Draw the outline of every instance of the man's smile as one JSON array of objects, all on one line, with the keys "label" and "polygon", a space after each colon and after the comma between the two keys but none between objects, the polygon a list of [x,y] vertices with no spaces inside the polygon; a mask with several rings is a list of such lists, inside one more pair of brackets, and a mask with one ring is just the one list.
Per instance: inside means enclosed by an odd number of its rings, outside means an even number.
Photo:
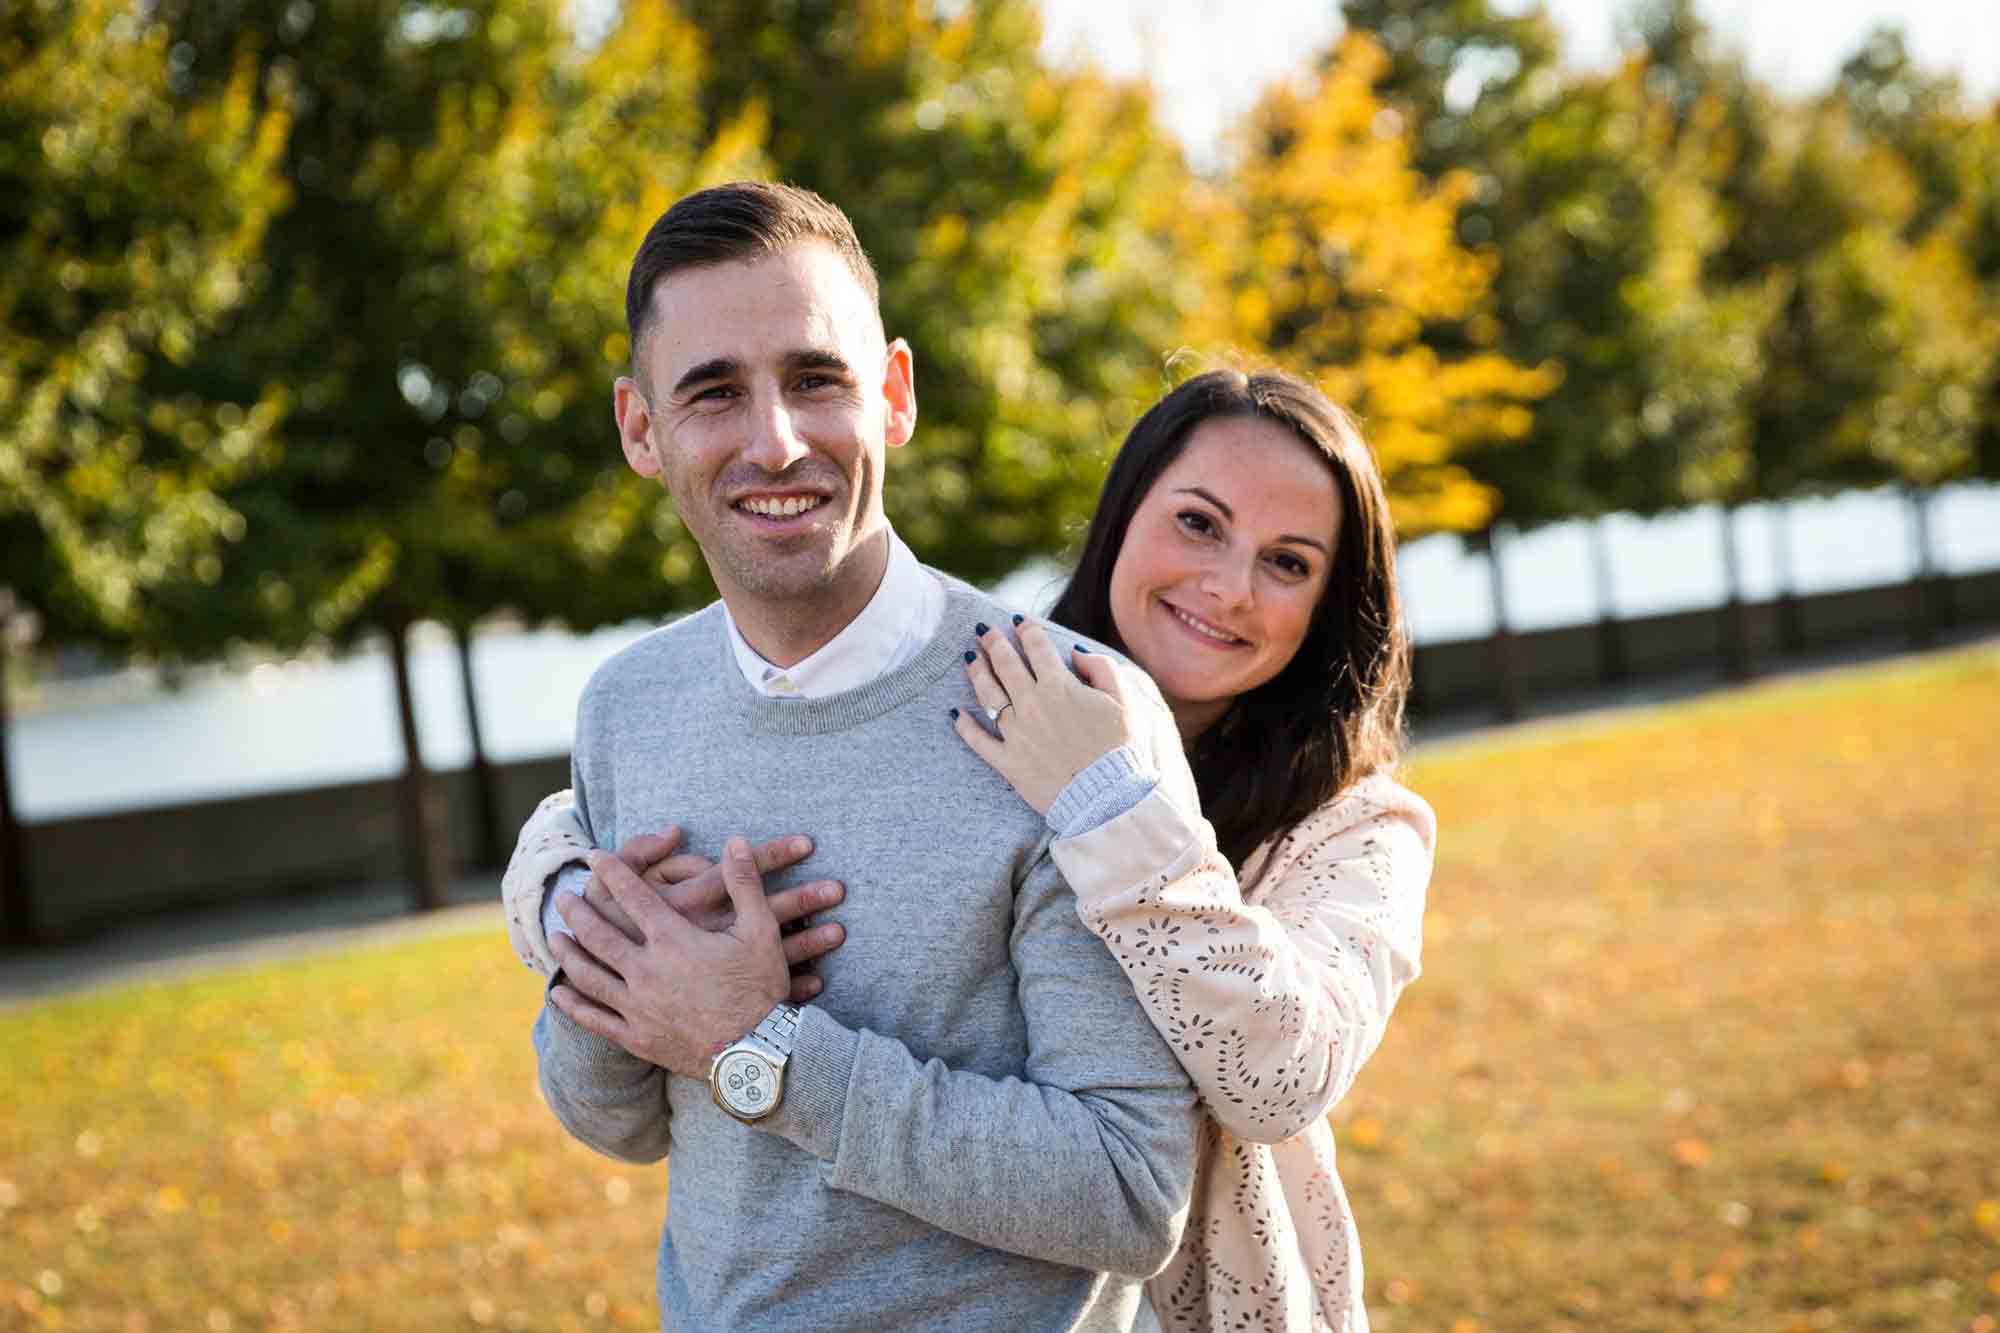
[{"label": "man's smile", "polygon": [[781,520],[792,519],[811,512],[826,504],[828,497],[818,494],[793,494],[760,494],[743,497],[733,504],[737,510],[760,518]]}]

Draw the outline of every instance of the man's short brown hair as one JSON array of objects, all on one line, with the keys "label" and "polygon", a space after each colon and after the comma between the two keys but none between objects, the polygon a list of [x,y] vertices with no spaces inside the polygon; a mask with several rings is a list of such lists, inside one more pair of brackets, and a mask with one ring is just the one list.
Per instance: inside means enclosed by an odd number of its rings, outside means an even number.
[{"label": "man's short brown hair", "polygon": [[842,258],[873,304],[879,305],[879,282],[848,217],[836,206],[810,190],[782,183],[743,181],[705,189],[681,198],[652,225],[637,251],[629,274],[626,301],[628,336],[635,367],[640,365],[642,340],[652,320],[651,294],[659,280],[687,268],[753,260],[809,243],[826,244]]}]

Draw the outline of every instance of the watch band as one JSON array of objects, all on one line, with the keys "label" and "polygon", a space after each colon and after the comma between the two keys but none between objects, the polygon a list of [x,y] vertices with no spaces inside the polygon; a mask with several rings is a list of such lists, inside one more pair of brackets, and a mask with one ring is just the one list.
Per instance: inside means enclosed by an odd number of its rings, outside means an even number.
[{"label": "watch band", "polygon": [[794,1045],[801,1016],[800,1009],[787,1003],[780,1003],[758,1023],[751,1035],[760,1038],[774,1048],[782,1058],[788,1058]]}]

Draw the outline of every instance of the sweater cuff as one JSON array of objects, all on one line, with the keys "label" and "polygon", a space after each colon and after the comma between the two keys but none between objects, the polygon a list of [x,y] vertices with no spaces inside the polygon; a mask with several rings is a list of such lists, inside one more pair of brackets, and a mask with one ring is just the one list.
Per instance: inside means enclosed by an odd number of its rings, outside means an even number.
[{"label": "sweater cuff", "polygon": [[1059,839],[1050,845],[1051,857],[1078,899],[1079,910],[1138,884],[1168,884],[1197,865],[1214,847],[1214,835],[1208,823],[1181,810],[1164,790],[1157,789],[1132,808],[1080,837]]},{"label": "sweater cuff", "polygon": [[1160,781],[1157,774],[1132,745],[1121,745],[1099,757],[1074,777],[1052,803],[1046,818],[1051,831],[1058,838],[1077,837],[1127,812],[1150,794]]},{"label": "sweater cuff", "polygon": [[586,895],[591,876],[590,868],[580,862],[569,862],[555,875],[544,895],[541,916],[545,937],[552,938],[558,934],[575,938],[574,933],[563,918],[557,906],[558,896],[566,892],[582,898]]},{"label": "sweater cuff", "polygon": [[800,1021],[785,1072],[785,1099],[777,1112],[756,1126],[779,1135],[828,1164],[837,1157],[850,1081],[858,1052],[859,1034],[840,1025],[816,1005],[802,1006]]}]

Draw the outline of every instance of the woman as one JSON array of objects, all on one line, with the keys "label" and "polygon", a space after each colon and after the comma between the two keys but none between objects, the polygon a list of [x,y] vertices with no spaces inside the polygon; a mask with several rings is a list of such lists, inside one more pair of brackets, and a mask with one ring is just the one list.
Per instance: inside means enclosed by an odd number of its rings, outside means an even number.
[{"label": "woman", "polygon": [[[1003,635],[989,633],[968,671],[996,732],[959,718],[959,734],[1057,825],[1052,852],[1078,896],[1081,916],[1121,962],[1143,1004],[1196,1083],[1208,1116],[1187,1242],[1148,1292],[1166,1329],[1366,1329],[1358,1239],[1336,1171],[1328,1114],[1377,1045],[1400,990],[1415,977],[1435,826],[1429,807],[1388,776],[1400,754],[1409,655],[1395,590],[1393,528],[1378,471],[1351,418],[1309,385],[1287,376],[1214,371],[1183,383],[1138,421],[1113,463],[1075,575],[1048,618],[1121,650],[1153,677],[1174,713],[1207,821],[1177,807],[1165,780],[1145,795],[1138,736],[1103,758],[1097,721],[1119,686],[1105,659],[1078,658],[1083,683],[1059,669],[1031,672]],[[1053,658],[1046,638],[1025,622],[1020,633],[1029,660]],[[1129,807],[1095,827],[1106,802]]]},{"label": "woman", "polygon": [[[1129,732],[1119,669],[1099,654],[1064,662],[1035,623],[1019,621],[1019,650],[1003,631],[986,630],[966,667],[990,725],[956,716],[958,734],[1052,822],[1052,853],[1077,894],[1081,918],[1110,948],[1200,1091],[1207,1115],[1192,1216],[1183,1248],[1148,1289],[1165,1329],[1366,1329],[1358,1239],[1338,1176],[1327,1115],[1376,1047],[1401,989],[1415,978],[1435,827],[1430,808],[1388,776],[1400,753],[1409,656],[1394,585],[1394,535],[1379,473],[1351,418],[1309,385],[1288,376],[1214,371],[1182,383],[1137,422],[1113,463],[1075,575],[1048,618],[1120,650],[1151,675],[1173,711],[1202,812],[1186,808],[1188,773],[1148,773],[1140,755],[1177,752]],[[522,837],[564,839],[562,806],[544,806]],[[523,872],[547,874],[547,857]]]}]

